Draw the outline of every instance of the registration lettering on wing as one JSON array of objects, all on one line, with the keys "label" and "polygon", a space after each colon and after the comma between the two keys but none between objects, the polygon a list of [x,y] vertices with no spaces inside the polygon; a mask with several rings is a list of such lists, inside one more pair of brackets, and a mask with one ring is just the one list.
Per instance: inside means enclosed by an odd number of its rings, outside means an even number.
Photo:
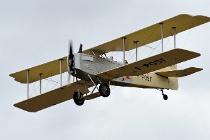
[{"label": "registration lettering on wing", "polygon": [[167,61],[162,58],[161,58],[159,59],[158,59],[154,61],[147,63],[146,63],[141,66],[138,66],[134,68],[140,70],[143,68],[148,67],[150,67],[151,66],[160,64],[165,62]]}]

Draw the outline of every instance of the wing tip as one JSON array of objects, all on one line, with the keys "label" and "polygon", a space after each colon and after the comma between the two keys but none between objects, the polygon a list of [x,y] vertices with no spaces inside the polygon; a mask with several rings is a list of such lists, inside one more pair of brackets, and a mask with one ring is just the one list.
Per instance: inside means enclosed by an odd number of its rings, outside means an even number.
[{"label": "wing tip", "polygon": [[13,106],[18,108],[24,111],[25,111],[29,112],[34,113],[39,111],[31,109],[27,104],[26,106],[28,107],[23,107],[19,106],[19,103],[15,103]]}]

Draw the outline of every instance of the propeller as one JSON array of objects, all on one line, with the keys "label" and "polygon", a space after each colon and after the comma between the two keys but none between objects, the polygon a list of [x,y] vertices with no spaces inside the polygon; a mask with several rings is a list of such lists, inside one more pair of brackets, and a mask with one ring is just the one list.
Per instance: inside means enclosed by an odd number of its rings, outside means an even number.
[{"label": "propeller", "polygon": [[[74,62],[75,60],[73,52],[73,48],[72,41],[70,41],[69,49],[68,60],[68,71],[69,75],[72,75],[74,72]],[[79,50],[78,53],[82,53],[82,46],[84,45],[80,44]]]},{"label": "propeller", "polygon": [[82,53],[82,47],[83,45],[81,43],[79,49],[78,53]]},{"label": "propeller", "polygon": [[71,40],[69,48],[68,61],[68,71],[71,76],[73,74],[74,62],[74,56],[73,51],[72,42]]}]

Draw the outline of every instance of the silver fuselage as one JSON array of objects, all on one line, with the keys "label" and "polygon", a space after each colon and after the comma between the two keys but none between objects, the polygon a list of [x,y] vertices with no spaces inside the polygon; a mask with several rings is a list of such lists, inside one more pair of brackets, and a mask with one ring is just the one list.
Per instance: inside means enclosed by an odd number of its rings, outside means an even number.
[{"label": "silver fuselage", "polygon": [[112,59],[104,58],[100,57],[91,55],[81,53],[77,53],[75,54],[74,55],[74,69],[75,71],[73,75],[78,78],[83,79],[88,81],[90,80],[87,74],[92,75],[90,76],[95,76],[100,73],[113,69],[122,65],[124,64],[116,61],[110,60]]},{"label": "silver fuselage", "polygon": [[[92,80],[96,83],[94,84],[98,84],[101,82],[106,82],[104,83],[110,82],[111,85],[120,86],[130,87],[149,88],[159,88],[174,89],[178,89],[178,79],[176,78],[165,78],[156,74],[153,72],[147,74],[136,76],[125,76],[114,79],[110,81],[106,79],[102,79],[96,76],[99,74],[105,72],[123,65],[123,63],[122,62],[118,62],[108,58],[104,58],[96,56],[84,54],[82,53],[77,53],[75,54],[74,55],[74,72],[72,75],[80,79],[87,81],[91,81],[89,76],[91,76]],[[171,67],[170,67],[166,69],[172,70],[175,68]]]}]

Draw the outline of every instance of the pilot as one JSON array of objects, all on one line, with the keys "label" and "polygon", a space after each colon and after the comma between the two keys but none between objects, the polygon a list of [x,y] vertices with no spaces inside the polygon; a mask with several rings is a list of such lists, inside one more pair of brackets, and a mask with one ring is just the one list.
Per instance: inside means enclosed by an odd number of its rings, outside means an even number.
[{"label": "pilot", "polygon": [[125,60],[124,64],[128,64],[128,62],[129,61]]},{"label": "pilot", "polygon": [[109,59],[113,61],[114,60],[112,55],[111,57],[110,55]]},{"label": "pilot", "polygon": [[123,60],[119,62],[123,64],[127,64],[128,64],[128,61],[126,60],[124,60],[124,63],[123,63]]}]

